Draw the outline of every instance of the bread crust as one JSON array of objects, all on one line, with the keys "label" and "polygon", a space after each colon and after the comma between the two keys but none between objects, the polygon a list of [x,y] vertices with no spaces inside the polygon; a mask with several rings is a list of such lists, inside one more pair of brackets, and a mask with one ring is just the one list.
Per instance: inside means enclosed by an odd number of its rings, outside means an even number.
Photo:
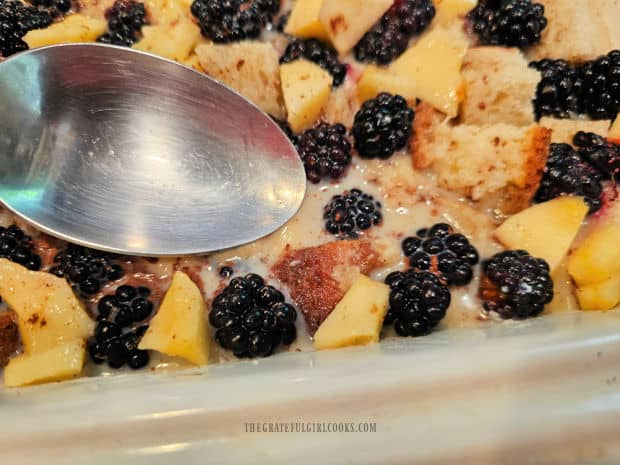
[{"label": "bread crust", "polygon": [[501,194],[499,202],[499,209],[505,214],[514,214],[528,207],[538,189],[541,180],[548,156],[552,131],[546,127],[536,126],[530,129],[528,137],[524,142],[525,146],[523,152],[525,156],[525,166],[524,175],[521,185],[509,184]]},{"label": "bread crust", "polygon": [[533,124],[535,120],[532,98],[535,94],[540,75],[536,70],[529,68],[527,61],[518,48],[490,46],[471,47],[465,56],[462,69],[462,73],[464,81],[465,97],[461,105],[460,121],[465,124],[482,125],[487,124],[504,123],[519,126],[527,126]]},{"label": "bread crust", "polygon": [[[504,214],[513,214],[527,207],[530,203],[538,187],[547,158],[551,139],[551,130],[538,125],[523,127],[500,125],[474,126],[462,125],[458,126],[459,135],[453,134],[454,128],[441,122],[441,117],[428,105],[423,103],[418,105],[414,124],[415,138],[412,146],[412,161],[415,169],[430,169],[438,175],[438,185],[463,195],[479,203],[485,208],[495,209]],[[470,160],[471,171],[455,173],[436,161],[455,159]],[[519,153],[512,155],[511,149],[515,143],[507,147],[507,131],[513,132],[518,139],[522,141]],[[494,162],[502,153],[510,155],[511,164],[498,162],[496,166],[491,163],[486,167],[480,165],[481,160],[487,159]],[[475,153],[461,149],[463,132],[479,150]],[[502,179],[502,185],[487,187],[489,179]],[[449,180],[466,178],[470,180],[468,184],[457,185]],[[494,129],[497,133],[495,138],[488,138]]]},{"label": "bread crust", "polygon": [[551,142],[556,143],[565,143],[572,144],[574,134],[579,131],[592,132],[604,137],[607,137],[612,122],[609,120],[580,120],[558,119],[547,117],[543,117],[540,121],[541,125],[552,130]]},{"label": "bread crust", "polygon": [[435,129],[442,119],[441,114],[428,104],[423,102],[417,105],[413,127],[414,138],[412,143],[410,144],[414,168],[419,169],[426,169],[433,163],[433,156],[430,152],[430,148],[435,141]]},{"label": "bread crust", "polygon": [[374,248],[369,240],[344,240],[313,247],[292,249],[289,245],[271,270],[276,278],[288,286],[292,299],[304,316],[309,331],[312,336],[321,324],[333,310],[360,273],[367,274],[384,263],[381,253]]},{"label": "bread crust", "polygon": [[540,43],[530,49],[528,55],[531,60],[540,60],[546,58],[563,59],[576,63],[594,59],[608,52],[619,45],[617,35],[613,29],[618,27],[617,20],[609,20],[611,16],[617,18],[620,10],[617,0],[536,0],[544,5],[548,24],[542,34]]}]

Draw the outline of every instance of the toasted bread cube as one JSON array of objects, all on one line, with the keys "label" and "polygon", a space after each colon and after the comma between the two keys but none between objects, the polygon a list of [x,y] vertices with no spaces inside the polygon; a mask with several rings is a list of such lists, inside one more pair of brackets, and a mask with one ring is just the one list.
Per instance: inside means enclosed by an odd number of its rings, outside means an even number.
[{"label": "toasted bread cube", "polygon": [[431,169],[437,176],[437,181],[439,186],[479,202],[486,208],[496,209],[506,214],[516,213],[528,207],[538,187],[548,157],[551,130],[536,125],[526,126],[513,126],[505,124],[497,124],[484,126],[464,125],[452,126],[441,122],[441,116],[428,105],[421,104],[417,107],[413,130],[416,135],[411,146],[414,166],[418,169]]},{"label": "toasted bread cube", "polygon": [[517,48],[496,47],[476,47],[468,50],[463,62],[462,71],[465,89],[465,96],[461,108],[461,121],[466,124],[479,125],[503,123],[519,126],[533,125],[535,116],[532,102],[540,76],[539,72],[528,67],[528,63]]},{"label": "toasted bread cube", "polygon": [[594,59],[601,55],[605,54],[614,48],[614,38],[618,32],[613,32],[617,27],[618,10],[606,0],[590,0],[586,1],[564,0],[536,0],[545,6],[545,15],[547,19],[547,27],[543,30],[540,43],[530,48],[528,55],[531,60],[540,60],[546,58],[563,59],[573,62],[581,62]]},{"label": "toasted bread cube", "polygon": [[579,131],[592,132],[604,137],[608,136],[610,120],[599,120],[595,121],[589,120],[578,120],[558,119],[547,117],[540,118],[539,124],[552,130],[551,141],[554,143],[563,143],[572,144],[574,135]]},{"label": "toasted bread cube", "polygon": [[287,248],[272,269],[274,276],[289,287],[292,300],[297,306],[303,315],[311,335],[315,333],[317,329],[332,311],[361,273],[368,274],[385,263],[382,254],[374,248],[372,242],[365,240],[343,240],[324,244],[319,246],[296,249]]},{"label": "toasted bread cube", "polygon": [[202,68],[207,74],[234,89],[254,103],[265,112],[283,120],[286,116],[283,101],[280,78],[279,55],[271,44],[252,41],[245,41],[240,43],[228,44],[217,44],[207,43],[198,45],[195,50]]}]

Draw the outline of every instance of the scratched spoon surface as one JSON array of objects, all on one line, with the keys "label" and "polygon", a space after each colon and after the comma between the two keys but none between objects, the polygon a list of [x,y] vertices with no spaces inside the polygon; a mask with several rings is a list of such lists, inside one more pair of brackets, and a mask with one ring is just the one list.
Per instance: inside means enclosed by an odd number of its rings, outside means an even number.
[{"label": "scratched spoon surface", "polygon": [[97,44],[73,44],[30,50],[0,63],[0,203],[40,229],[62,239],[103,250],[125,254],[159,256],[204,253],[248,243],[279,229],[297,212],[305,196],[306,181],[302,162],[286,136],[270,118],[242,97],[212,79],[179,64],[129,49]]}]

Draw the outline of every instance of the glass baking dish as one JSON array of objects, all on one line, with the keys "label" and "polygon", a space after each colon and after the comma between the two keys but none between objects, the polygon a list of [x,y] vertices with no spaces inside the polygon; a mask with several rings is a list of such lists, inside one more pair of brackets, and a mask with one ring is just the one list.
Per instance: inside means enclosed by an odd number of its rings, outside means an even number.
[{"label": "glass baking dish", "polygon": [[377,345],[321,352],[293,352],[262,360],[229,363],[166,373],[132,374],[90,378],[29,388],[0,390],[0,419],[4,427],[0,441],[3,463],[149,464],[153,463],[282,464],[367,464],[610,465],[620,463],[620,389],[620,314],[612,312],[569,312],[518,322],[508,321],[492,326],[443,330],[421,339],[389,338]]}]

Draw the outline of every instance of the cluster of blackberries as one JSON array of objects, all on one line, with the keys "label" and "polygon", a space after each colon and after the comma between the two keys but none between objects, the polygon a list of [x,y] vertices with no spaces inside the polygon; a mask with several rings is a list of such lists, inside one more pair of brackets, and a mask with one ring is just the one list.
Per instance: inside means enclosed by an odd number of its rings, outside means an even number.
[{"label": "cluster of blackberries", "polygon": [[148,364],[150,359],[148,351],[138,349],[138,344],[148,328],[147,325],[140,326],[127,332],[123,332],[123,328],[115,323],[105,320],[101,320],[97,322],[94,336],[89,340],[87,346],[90,357],[94,363],[99,364],[106,362],[110,368],[118,369],[126,364],[133,369],[139,369],[144,367]]},{"label": "cluster of blackberries", "polygon": [[435,274],[427,271],[420,272],[410,269],[404,272],[393,272],[386,277],[385,283],[390,286],[389,309],[383,324],[393,324],[397,333],[402,336],[421,336],[429,334],[445,316],[451,301],[451,294],[446,284],[442,282]]},{"label": "cluster of blackberries", "polygon": [[88,349],[92,360],[98,364],[105,362],[112,368],[120,368],[126,363],[133,369],[141,368],[147,365],[149,361],[149,355],[147,351],[138,349],[138,345],[149,325],[140,324],[152,315],[153,303],[149,300],[150,289],[143,286],[135,288],[126,284],[118,287],[114,295],[107,295],[101,298],[97,305],[98,317],[94,336],[88,341]]},{"label": "cluster of blackberries", "polygon": [[581,158],[597,169],[605,181],[612,179],[616,181],[620,181],[620,146],[608,141],[603,137],[597,134],[580,131],[574,135],[573,143],[578,149]]},{"label": "cluster of blackberries", "polygon": [[468,14],[468,18],[471,22],[473,30],[478,36],[481,43],[487,45],[495,45],[512,46],[524,48],[540,41],[542,32],[547,25],[547,20],[544,14],[544,6],[538,3],[534,3],[530,0],[480,0],[477,6]]},{"label": "cluster of blackberries", "polygon": [[480,295],[485,310],[495,312],[504,318],[515,318],[520,319],[539,315],[547,304],[553,299],[553,283],[549,271],[549,266],[545,260],[533,257],[523,250],[500,252],[482,263],[483,273],[480,286]]},{"label": "cluster of blackberries", "polygon": [[436,275],[449,285],[464,285],[470,283],[473,277],[473,266],[478,263],[479,259],[478,253],[474,246],[470,244],[468,239],[462,234],[455,233],[452,227],[445,223],[438,223],[428,229],[424,228],[418,231],[415,236],[406,238],[402,243],[402,249],[412,268],[418,271],[429,271]]},{"label": "cluster of blackberries", "polygon": [[105,16],[108,22],[108,31],[99,37],[96,41],[114,45],[130,47],[141,38],[141,28],[147,24],[146,11],[144,4],[134,0],[116,0],[112,7],[106,11]]},{"label": "cluster of blackberries", "polygon": [[199,21],[202,34],[217,43],[225,43],[257,38],[265,26],[270,23],[280,8],[280,0],[194,0],[191,6],[191,12]]},{"label": "cluster of blackberries", "polygon": [[209,322],[216,329],[215,338],[219,345],[225,349],[232,351],[236,357],[265,357],[271,355],[279,344],[289,345],[297,338],[295,323],[297,316],[297,311],[293,306],[285,302],[285,297],[281,292],[272,286],[266,285],[263,278],[256,274],[249,274],[244,277],[233,278],[225,289],[215,297],[209,316]]},{"label": "cluster of blackberries", "polygon": [[409,107],[405,99],[398,95],[392,95],[388,93],[381,93],[375,98],[365,101],[355,116],[352,131],[354,138],[354,147],[362,158],[372,158],[387,159],[395,152],[405,147],[408,142],[412,132],[412,123],[415,115],[414,110]]},{"label": "cluster of blackberries", "polygon": [[335,195],[324,208],[325,229],[331,234],[335,235],[341,238],[354,238],[358,237],[360,233],[369,229],[373,226],[381,224],[382,220],[381,204],[370,195],[363,192],[359,189],[354,189],[347,191],[340,195]]},{"label": "cluster of blackberries", "polygon": [[[4,0],[0,2],[0,57],[7,57],[15,53],[23,51],[28,49],[28,45],[24,42],[23,37],[31,30],[44,28],[52,24],[54,17],[51,13],[44,8],[36,6],[30,6],[17,0]],[[62,0],[58,5],[63,7]]]},{"label": "cluster of blackberries", "polygon": [[324,178],[337,179],[341,177],[351,162],[351,145],[347,137],[346,128],[341,124],[331,124],[321,121],[296,138],[296,148],[303,162],[308,180],[314,183],[318,183]]},{"label": "cluster of blackberries", "polygon": [[6,228],[0,226],[0,258],[6,258],[31,270],[36,271],[40,269],[42,264],[41,257],[34,252],[33,243],[32,238],[24,233],[17,225],[12,225]]},{"label": "cluster of blackberries", "polygon": [[97,308],[98,312],[98,317],[112,321],[121,326],[128,326],[134,323],[142,322],[150,316],[153,310],[153,304],[149,299],[150,293],[150,289],[144,286],[136,287],[125,285],[121,285],[117,289],[114,295],[106,295],[99,300]]},{"label": "cluster of blackberries", "polygon": [[436,10],[431,0],[396,0],[393,5],[371,29],[362,38],[356,45],[354,49],[355,56],[359,61],[368,62],[375,62],[382,65],[390,63],[407,49],[410,39],[425,30],[435,16]]},{"label": "cluster of blackberries", "polygon": [[120,279],[124,274],[123,268],[113,256],[107,253],[72,244],[69,244],[67,248],[57,254],[54,258],[55,265],[49,271],[59,277],[65,277],[81,296],[86,298],[90,297],[100,291],[105,284]]},{"label": "cluster of blackberries", "polygon": [[605,55],[577,66],[573,66],[564,60],[554,60],[546,59],[531,63],[530,66],[541,72],[541,79],[538,84],[534,104],[537,117],[546,116],[552,116],[560,118],[568,118],[576,114],[583,114],[595,119],[613,119],[620,110],[620,50],[615,50]]},{"label": "cluster of blackberries", "polygon": [[602,177],[596,168],[582,158],[579,151],[575,150],[570,144],[551,144],[550,151],[540,184],[534,198],[534,202],[544,202],[565,194],[572,194],[582,196],[590,208],[590,213],[598,211],[602,205],[602,196],[603,192]]},{"label": "cluster of blackberries", "polygon": [[[49,15],[53,18],[61,16],[69,12],[72,7],[72,0],[30,0],[30,2],[33,6],[37,8],[38,12]],[[46,25],[41,27],[48,27]]]}]

